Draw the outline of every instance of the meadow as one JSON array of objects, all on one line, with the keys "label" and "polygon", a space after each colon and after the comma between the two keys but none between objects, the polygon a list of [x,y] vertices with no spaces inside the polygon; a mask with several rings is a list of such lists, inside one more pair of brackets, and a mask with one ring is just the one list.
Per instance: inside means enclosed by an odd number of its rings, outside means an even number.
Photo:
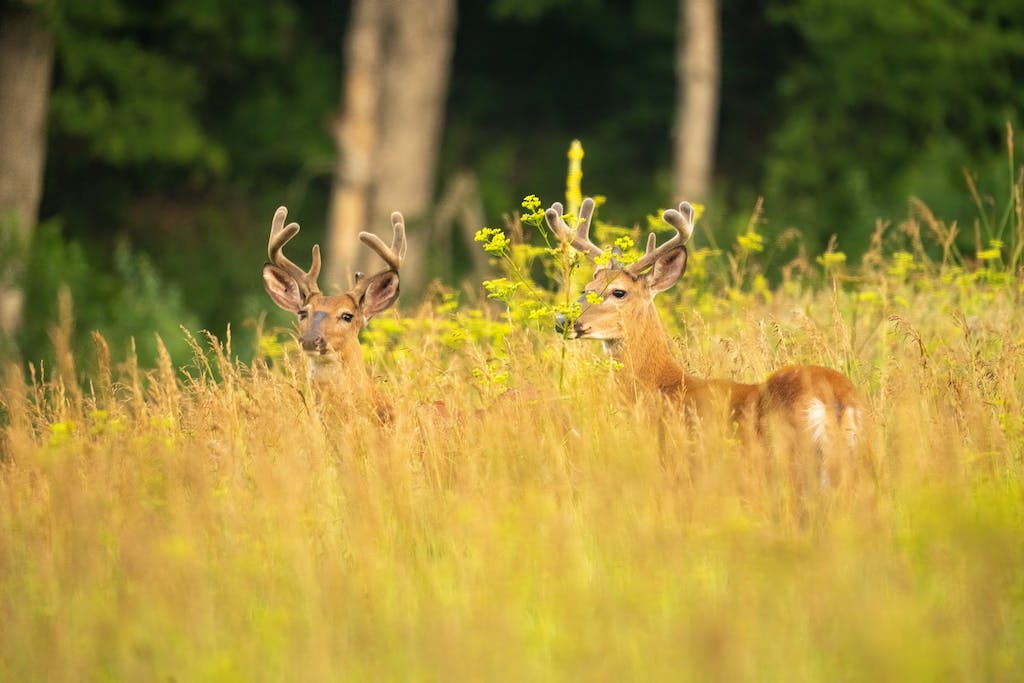
[{"label": "meadow", "polygon": [[[438,286],[418,305],[373,321],[362,342],[373,373],[393,408],[386,426],[357,398],[314,388],[287,332],[266,330],[259,361],[237,362],[229,334],[188,333],[194,357],[180,368],[165,353],[155,369],[111,355],[99,334],[90,358],[70,351],[71,305],[53,327],[56,364],[5,368],[0,426],[0,680],[326,681],[331,680],[609,680],[756,681],[1015,680],[1024,668],[1024,292],[1018,273],[1023,230],[1019,183],[1005,233],[983,235],[969,258],[954,248],[954,230],[918,206],[900,226],[879,226],[874,245],[855,268],[838,250],[795,259],[771,285],[757,265],[772,248],[752,224],[733,244],[694,251],[684,281],[659,298],[677,357],[690,373],[754,382],[787,363],[820,364],[846,371],[863,393],[867,417],[863,450],[844,464],[842,479],[822,488],[798,456],[740,441],[728,426],[687,421],[674,405],[624,396],[597,344],[562,339],[551,330],[549,310],[525,305],[512,268],[486,288],[500,303]],[[516,267],[517,251],[483,234],[492,254]]]}]

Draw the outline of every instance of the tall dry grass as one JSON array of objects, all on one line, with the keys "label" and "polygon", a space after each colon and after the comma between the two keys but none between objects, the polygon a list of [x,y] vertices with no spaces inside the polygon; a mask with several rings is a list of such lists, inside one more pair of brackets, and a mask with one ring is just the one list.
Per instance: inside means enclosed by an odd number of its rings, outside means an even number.
[{"label": "tall dry grass", "polygon": [[822,489],[790,455],[742,443],[723,425],[690,425],[671,404],[637,404],[621,393],[594,344],[562,341],[542,330],[513,329],[498,345],[471,334],[443,343],[427,308],[391,340],[375,339],[372,367],[393,406],[394,422],[382,428],[370,409],[342,391],[323,396],[307,383],[301,357],[238,365],[226,340],[194,338],[194,358],[181,374],[166,355],[153,371],[110,356],[101,337],[96,338],[95,374],[82,378],[67,347],[71,313],[54,329],[57,367],[5,370],[0,466],[0,679],[5,680],[840,680],[1013,680],[1024,670],[1024,370],[1024,324],[1019,287],[888,276],[853,287],[813,291],[790,285],[767,298],[696,300],[691,291],[665,308],[679,358],[690,372],[754,381],[787,362],[816,363],[844,369],[863,390],[868,411],[864,452],[847,464],[842,482]]}]

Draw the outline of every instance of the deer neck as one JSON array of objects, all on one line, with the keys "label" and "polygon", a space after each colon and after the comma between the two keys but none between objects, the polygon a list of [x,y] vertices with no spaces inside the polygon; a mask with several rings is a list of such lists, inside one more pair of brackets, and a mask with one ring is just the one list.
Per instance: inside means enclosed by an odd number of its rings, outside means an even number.
[{"label": "deer neck", "polygon": [[391,422],[392,406],[373,380],[364,360],[361,348],[358,343],[349,344],[333,353],[322,356],[308,356],[308,365],[312,383],[321,401],[326,400],[328,403],[350,407],[355,404],[365,405],[369,407],[383,425]]},{"label": "deer neck", "polygon": [[637,386],[665,391],[678,389],[683,381],[683,372],[681,367],[672,355],[668,337],[663,328],[656,310],[652,304],[645,315],[630,328],[626,337],[618,340],[604,342],[605,350],[617,361],[623,364],[623,378]]}]

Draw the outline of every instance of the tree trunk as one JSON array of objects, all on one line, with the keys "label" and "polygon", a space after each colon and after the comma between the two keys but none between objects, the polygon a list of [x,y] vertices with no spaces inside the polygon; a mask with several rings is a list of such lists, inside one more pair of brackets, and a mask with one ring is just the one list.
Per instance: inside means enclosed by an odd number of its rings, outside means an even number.
[{"label": "tree trunk", "polygon": [[[381,135],[378,141],[376,170],[377,174],[376,191],[371,204],[370,224],[375,230],[386,229],[389,224],[388,217],[393,210],[401,210],[408,219],[413,220],[429,211],[434,196],[437,160],[442,134],[456,19],[456,0],[404,0],[394,5],[381,103]],[[412,249],[403,268],[403,280],[418,286],[421,282],[427,249]]]},{"label": "tree trunk", "polygon": [[[359,246],[357,235],[361,229],[376,232],[389,242],[390,212],[398,210],[411,220],[429,210],[433,196],[438,152],[441,138],[456,17],[456,0],[404,0],[400,2],[356,1],[348,34],[347,71],[343,85],[345,105],[335,130],[339,161],[328,231],[327,283],[344,284],[357,269],[369,272],[381,267],[368,250]],[[403,281],[419,281],[424,250],[411,249],[403,269]]]},{"label": "tree trunk", "polygon": [[378,132],[379,84],[382,77],[382,43],[384,6],[375,0],[356,0],[352,7],[345,54],[346,62],[342,86],[344,99],[343,110],[335,121],[333,130],[338,156],[326,230],[326,266],[323,280],[327,287],[340,286],[347,289],[355,265],[359,232],[367,225],[374,177],[374,154]]},{"label": "tree trunk", "polygon": [[677,36],[676,64],[678,99],[675,128],[674,173],[675,200],[706,201],[710,188],[714,159],[720,80],[719,13],[718,0],[680,0]]},{"label": "tree trunk", "polygon": [[37,221],[42,188],[46,143],[46,117],[54,54],[54,38],[32,7],[4,2],[0,7],[0,139],[0,343],[9,341],[21,324],[23,299],[22,282],[28,247]]}]

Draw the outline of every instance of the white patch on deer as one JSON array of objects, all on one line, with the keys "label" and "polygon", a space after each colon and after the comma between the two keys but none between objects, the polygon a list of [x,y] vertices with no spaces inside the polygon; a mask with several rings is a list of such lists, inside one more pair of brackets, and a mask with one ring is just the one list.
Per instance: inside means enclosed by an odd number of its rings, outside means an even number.
[{"label": "white patch on deer", "polygon": [[824,448],[827,445],[829,417],[829,413],[824,402],[819,399],[814,399],[809,402],[805,411],[806,426],[809,434],[814,444],[820,448]]}]

